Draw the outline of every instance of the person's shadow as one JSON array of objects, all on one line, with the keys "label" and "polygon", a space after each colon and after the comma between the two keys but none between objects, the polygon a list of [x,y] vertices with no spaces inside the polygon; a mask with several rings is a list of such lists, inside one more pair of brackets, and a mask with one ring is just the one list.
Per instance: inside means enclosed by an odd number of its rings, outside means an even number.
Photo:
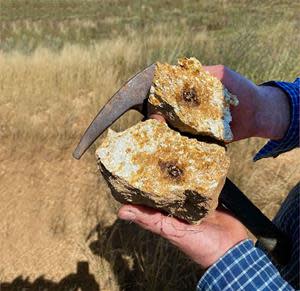
[{"label": "person's shadow", "polygon": [[86,291],[100,291],[100,286],[96,281],[94,275],[89,272],[89,267],[88,262],[81,261],[77,263],[77,272],[68,275],[62,279],[58,282],[54,282],[50,280],[46,279],[42,276],[31,282],[26,277],[25,279],[21,276],[17,277],[11,282],[6,282],[0,283],[0,291],[63,291],[73,291],[77,290]]},{"label": "person's shadow", "polygon": [[[173,246],[161,238],[149,232],[142,229],[134,224],[119,220],[116,220],[112,226],[104,227],[100,222],[95,226],[87,238],[89,247],[94,255],[99,256],[109,262],[113,271],[118,285],[122,291],[163,290],[182,291],[195,289],[196,284],[201,274],[198,266],[181,253]],[[91,291],[101,291],[100,287],[96,280],[94,275],[90,273],[88,262],[82,261],[77,263],[77,269],[76,273],[69,274],[58,282],[53,281],[41,276],[32,282],[27,278],[19,276],[10,282],[0,282],[0,291]]]},{"label": "person's shadow", "polygon": [[104,227],[101,223],[98,223],[88,236],[89,246],[93,254],[101,257],[110,263],[120,290],[128,291],[153,290],[179,290],[181,291],[194,289],[201,274],[200,268],[172,245],[160,237],[142,229],[138,226],[132,223],[117,219],[114,224],[108,227]]}]

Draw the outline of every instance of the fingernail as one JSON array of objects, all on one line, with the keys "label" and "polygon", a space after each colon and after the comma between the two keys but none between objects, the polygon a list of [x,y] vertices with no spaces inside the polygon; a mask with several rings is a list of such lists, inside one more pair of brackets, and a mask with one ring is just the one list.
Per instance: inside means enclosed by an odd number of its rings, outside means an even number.
[{"label": "fingernail", "polygon": [[128,210],[123,210],[125,211],[121,211],[118,216],[119,216],[120,219],[127,220],[134,220],[136,217],[135,213],[132,212]]}]

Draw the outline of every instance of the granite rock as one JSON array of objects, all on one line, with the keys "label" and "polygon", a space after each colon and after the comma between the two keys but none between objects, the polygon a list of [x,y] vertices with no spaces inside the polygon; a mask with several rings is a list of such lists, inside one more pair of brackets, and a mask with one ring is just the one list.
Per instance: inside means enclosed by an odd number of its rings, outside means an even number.
[{"label": "granite rock", "polygon": [[228,142],[232,140],[233,136],[230,127],[231,118],[230,109],[230,105],[238,105],[238,99],[227,90],[217,78],[206,72],[199,61],[195,58],[184,58],[178,60],[178,65],[163,64],[156,62],[156,68],[152,86],[150,90],[149,103],[153,110],[161,112],[166,118],[169,124],[180,131],[189,133],[193,135],[208,136],[222,142]]},{"label": "granite rock", "polygon": [[217,207],[219,193],[223,186],[229,165],[229,159],[226,155],[226,148],[217,144],[201,142],[193,138],[188,138],[169,128],[167,124],[154,120],[149,120],[139,123],[124,131],[119,133],[109,130],[107,135],[103,140],[100,147],[95,151],[100,170],[112,191],[113,196],[120,202],[145,205],[162,210],[176,217],[192,223],[197,223]]}]

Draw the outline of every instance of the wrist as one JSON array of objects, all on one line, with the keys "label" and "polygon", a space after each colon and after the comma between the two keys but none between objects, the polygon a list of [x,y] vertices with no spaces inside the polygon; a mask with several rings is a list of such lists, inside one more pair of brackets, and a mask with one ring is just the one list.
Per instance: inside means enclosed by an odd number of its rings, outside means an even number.
[{"label": "wrist", "polygon": [[290,122],[290,107],[288,98],[284,92],[280,89],[276,87],[261,85],[263,86],[257,86],[257,93],[255,97],[255,104],[256,104],[254,120],[254,136],[276,140],[283,138],[285,134],[288,129]]},{"label": "wrist", "polygon": [[199,243],[195,245],[195,250],[194,254],[188,254],[193,260],[201,266],[201,268],[206,269],[212,265],[228,252],[231,249],[241,242],[249,238],[246,228],[242,225],[243,224],[230,214],[224,211],[217,210],[213,216],[212,214],[209,218],[210,222],[206,221],[204,224],[208,222],[211,229],[207,234],[205,246],[207,247],[202,247],[202,249],[199,249]]},{"label": "wrist", "polygon": [[207,261],[206,266],[205,264],[205,269],[209,268],[211,266],[216,263],[219,259],[226,255],[229,251],[242,242],[248,239],[249,239],[248,235],[246,232],[246,230],[242,231],[245,233],[238,238],[233,238],[231,241],[229,238],[220,245],[219,248],[214,251],[214,252]]}]

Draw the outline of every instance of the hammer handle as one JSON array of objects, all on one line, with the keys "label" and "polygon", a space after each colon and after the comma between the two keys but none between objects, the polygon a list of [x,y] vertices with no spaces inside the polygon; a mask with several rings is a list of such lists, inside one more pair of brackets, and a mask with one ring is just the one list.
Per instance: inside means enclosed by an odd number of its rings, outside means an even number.
[{"label": "hammer handle", "polygon": [[229,178],[226,178],[225,184],[219,197],[219,204],[220,204],[227,209],[255,235],[260,243],[272,256],[279,264],[287,264],[290,258],[290,249],[291,251],[289,240],[285,234],[277,228],[277,226],[268,219],[247,197]]}]

